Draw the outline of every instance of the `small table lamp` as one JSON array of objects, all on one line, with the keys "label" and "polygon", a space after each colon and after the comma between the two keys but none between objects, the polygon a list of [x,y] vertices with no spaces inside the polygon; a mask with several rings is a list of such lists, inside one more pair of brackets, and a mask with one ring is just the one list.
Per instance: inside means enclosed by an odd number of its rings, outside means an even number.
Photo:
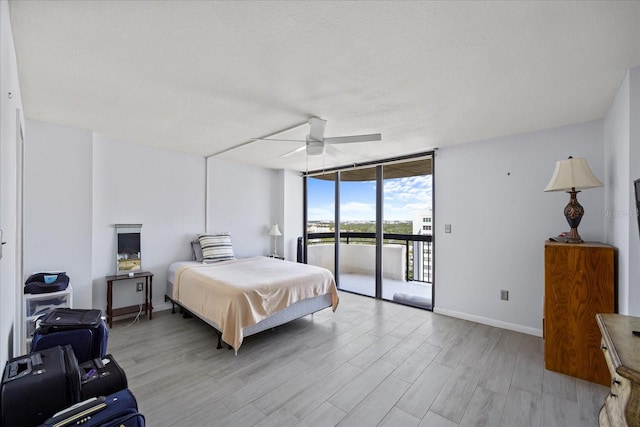
[{"label": "small table lamp", "polygon": [[555,191],[567,191],[570,195],[570,201],[564,209],[564,214],[571,228],[570,234],[567,239],[567,243],[582,243],[583,241],[578,233],[578,226],[584,213],[584,208],[578,203],[576,195],[582,189],[594,188],[604,186],[593,174],[584,158],[574,158],[570,157],[566,160],[557,161],[553,175],[544,192]]},{"label": "small table lamp", "polygon": [[273,253],[270,255],[273,257],[278,257],[277,250],[277,236],[281,236],[281,233],[277,224],[273,224],[275,225],[272,225],[270,230],[269,235],[273,236]]}]

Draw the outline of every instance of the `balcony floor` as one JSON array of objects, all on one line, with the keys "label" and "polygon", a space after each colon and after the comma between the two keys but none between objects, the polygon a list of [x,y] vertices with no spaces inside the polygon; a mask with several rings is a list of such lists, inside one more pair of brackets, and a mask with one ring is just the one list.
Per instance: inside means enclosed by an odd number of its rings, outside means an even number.
[{"label": "balcony floor", "polygon": [[[409,281],[409,282],[383,278],[382,291],[383,299],[432,310],[432,286],[430,283]],[[371,275],[351,274],[340,274],[340,289],[364,295],[375,296],[375,277]]]}]

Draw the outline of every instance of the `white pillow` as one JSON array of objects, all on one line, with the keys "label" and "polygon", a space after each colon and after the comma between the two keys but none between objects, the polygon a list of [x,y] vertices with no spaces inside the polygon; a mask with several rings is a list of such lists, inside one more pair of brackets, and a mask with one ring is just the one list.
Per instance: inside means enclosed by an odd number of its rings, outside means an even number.
[{"label": "white pillow", "polygon": [[210,263],[235,259],[230,234],[228,233],[218,233],[214,234],[203,234],[197,235],[202,249],[203,260],[202,261],[206,263]]}]

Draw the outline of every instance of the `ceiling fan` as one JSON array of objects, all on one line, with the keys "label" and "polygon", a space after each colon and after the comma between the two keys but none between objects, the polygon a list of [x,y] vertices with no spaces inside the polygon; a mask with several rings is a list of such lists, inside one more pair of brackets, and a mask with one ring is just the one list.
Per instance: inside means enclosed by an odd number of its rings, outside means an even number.
[{"label": "ceiling fan", "polygon": [[381,133],[335,137],[324,137],[324,131],[326,124],[326,120],[314,116],[309,118],[310,131],[305,140],[278,139],[276,138],[255,138],[255,140],[278,141],[305,143],[305,145],[283,154],[278,157],[283,158],[305,150],[308,156],[320,156],[327,152],[334,155],[341,153],[330,145],[337,144],[376,141],[381,141]]}]

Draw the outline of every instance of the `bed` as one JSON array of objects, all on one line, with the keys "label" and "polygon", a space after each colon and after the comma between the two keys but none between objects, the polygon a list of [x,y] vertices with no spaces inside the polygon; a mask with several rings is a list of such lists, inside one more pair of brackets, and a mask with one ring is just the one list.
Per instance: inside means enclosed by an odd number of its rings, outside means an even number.
[{"label": "bed", "polygon": [[187,261],[172,263],[169,268],[166,298],[215,328],[218,334],[218,348],[222,348],[220,339],[233,348],[237,353],[245,337],[280,325],[329,307],[335,312],[339,301],[335,281],[330,271],[320,267],[267,257],[260,256],[240,259],[231,258],[210,263],[199,261]]}]

